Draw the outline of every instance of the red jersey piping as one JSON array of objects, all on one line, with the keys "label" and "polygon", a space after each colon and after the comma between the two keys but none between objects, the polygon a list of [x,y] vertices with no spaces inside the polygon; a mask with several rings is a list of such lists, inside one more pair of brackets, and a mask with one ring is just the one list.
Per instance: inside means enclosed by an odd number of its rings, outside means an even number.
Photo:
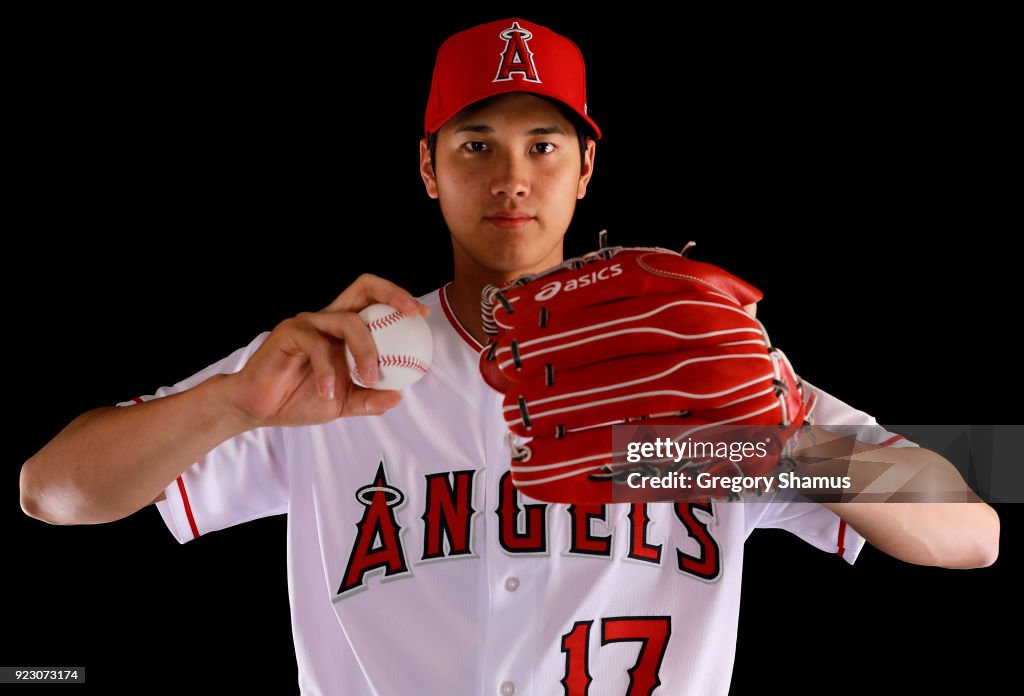
[{"label": "red jersey piping", "polygon": [[458,335],[478,353],[484,348],[462,325],[457,318],[451,308],[447,296],[447,290],[451,283],[447,283],[441,290],[439,294],[440,301],[443,312]]},{"label": "red jersey piping", "polygon": [[183,480],[180,475],[177,479],[178,488],[181,495],[186,515],[194,538],[198,538],[200,536],[192,511]]}]

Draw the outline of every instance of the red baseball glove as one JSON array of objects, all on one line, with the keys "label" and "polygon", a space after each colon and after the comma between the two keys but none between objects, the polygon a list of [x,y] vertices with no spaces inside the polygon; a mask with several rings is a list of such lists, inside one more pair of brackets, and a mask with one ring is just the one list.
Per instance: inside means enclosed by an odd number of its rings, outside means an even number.
[{"label": "red baseball glove", "polygon": [[[718,267],[686,258],[683,254],[659,248],[604,248],[536,275],[521,277],[501,289],[490,286],[483,291],[484,329],[494,338],[481,355],[480,368],[487,383],[504,394],[504,414],[513,442],[512,480],[521,492],[538,500],[574,504],[720,498],[764,488],[763,482],[777,474],[808,419],[813,402],[805,403],[804,387],[782,352],[771,345],[762,324],[743,308],[760,300],[762,292]],[[751,477],[737,486],[736,476]]]}]

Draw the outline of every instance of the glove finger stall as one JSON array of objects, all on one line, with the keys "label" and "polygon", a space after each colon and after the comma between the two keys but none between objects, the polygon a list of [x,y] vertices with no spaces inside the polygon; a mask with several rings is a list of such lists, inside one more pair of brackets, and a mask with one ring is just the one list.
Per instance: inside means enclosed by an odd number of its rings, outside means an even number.
[{"label": "glove finger stall", "polygon": [[514,381],[549,368],[563,369],[629,355],[678,351],[715,345],[743,343],[765,347],[766,341],[760,324],[740,307],[722,299],[704,294],[691,294],[637,298],[604,304],[569,315],[551,316],[551,321],[507,333],[499,338],[492,355],[506,378]]},{"label": "glove finger stall", "polygon": [[[720,411],[737,412],[750,419],[779,407],[773,362],[765,349],[751,350],[743,345],[728,348],[716,347],[706,350],[631,357],[584,366],[558,374],[552,382],[536,379],[513,384],[505,396],[503,413],[509,428],[521,435],[536,436],[659,414],[673,414],[689,411]],[[781,413],[772,413],[772,422],[782,422]]]}]

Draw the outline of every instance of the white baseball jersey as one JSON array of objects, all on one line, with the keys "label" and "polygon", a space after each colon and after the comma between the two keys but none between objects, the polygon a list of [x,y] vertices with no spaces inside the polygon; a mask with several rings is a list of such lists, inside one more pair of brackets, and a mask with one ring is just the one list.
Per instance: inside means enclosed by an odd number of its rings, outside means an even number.
[{"label": "white baseball jersey", "polygon": [[[865,541],[826,508],[811,503],[757,502],[570,506],[539,503],[518,493],[509,480],[510,449],[501,410],[502,396],[487,386],[478,373],[479,344],[458,324],[441,289],[421,299],[430,307],[435,359],[429,374],[404,392],[401,404],[382,416],[350,418],[310,427],[256,429],[222,443],[169,486],[157,508],[180,543],[267,515],[288,513],[288,564],[293,631],[302,694],[546,695],[726,694],[732,674],[738,621],[744,542],[755,527],[785,528],[818,548],[853,562]],[[882,430],[871,417],[818,390],[816,423],[856,429],[859,440],[914,446]],[[214,374],[239,371],[267,335],[185,381],[145,398],[157,398],[192,387]]]}]

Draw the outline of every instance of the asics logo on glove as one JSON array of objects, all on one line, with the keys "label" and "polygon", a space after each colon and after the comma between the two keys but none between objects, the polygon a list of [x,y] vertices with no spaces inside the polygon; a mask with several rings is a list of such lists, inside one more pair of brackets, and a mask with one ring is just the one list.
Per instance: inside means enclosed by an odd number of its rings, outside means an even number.
[{"label": "asics logo on glove", "polygon": [[[565,292],[569,292],[621,275],[623,271],[620,264],[614,264],[601,270],[572,279],[566,282],[564,286]],[[535,295],[534,300],[543,302],[550,299],[557,295],[563,288],[563,284],[559,281],[554,281],[543,286],[540,291]]]}]

